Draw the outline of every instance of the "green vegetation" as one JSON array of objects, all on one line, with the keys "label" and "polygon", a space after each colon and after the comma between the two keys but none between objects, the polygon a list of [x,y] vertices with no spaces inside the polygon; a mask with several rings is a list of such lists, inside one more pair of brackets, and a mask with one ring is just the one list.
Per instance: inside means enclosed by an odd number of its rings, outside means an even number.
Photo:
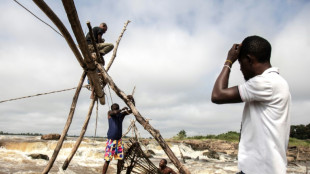
[{"label": "green vegetation", "polygon": [[234,131],[228,131],[230,132],[220,134],[218,135],[214,135],[200,136],[196,136],[188,137],[188,139],[213,139],[224,140],[232,142],[240,141],[239,140],[240,133],[238,133]]},{"label": "green vegetation", "polygon": [[301,125],[292,125],[290,131],[290,137],[304,140],[306,139],[310,139],[310,124],[306,125],[305,125],[299,124]]},{"label": "green vegetation", "polygon": [[[306,125],[292,125],[290,131],[289,147],[290,146],[299,146],[310,147],[310,124]],[[234,131],[230,131],[226,133],[219,134],[219,135],[193,136],[188,137],[185,130],[181,130],[177,135],[173,137],[173,139],[178,140],[190,139],[201,140],[210,139],[225,140],[231,142],[237,142],[239,141],[240,133]]]},{"label": "green vegetation", "polygon": [[172,138],[174,139],[181,140],[186,138],[187,137],[186,132],[185,130],[181,130],[177,135]]},{"label": "green vegetation", "polygon": [[0,131],[0,135],[18,135],[33,136],[40,136],[43,134],[37,133],[11,133]]},{"label": "green vegetation", "polygon": [[310,140],[302,140],[294,138],[290,138],[289,141],[289,146],[297,146],[310,147]]}]

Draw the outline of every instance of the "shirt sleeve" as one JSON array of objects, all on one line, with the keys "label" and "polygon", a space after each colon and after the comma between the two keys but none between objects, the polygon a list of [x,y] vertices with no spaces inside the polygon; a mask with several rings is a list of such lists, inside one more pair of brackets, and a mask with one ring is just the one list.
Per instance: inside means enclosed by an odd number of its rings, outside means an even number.
[{"label": "shirt sleeve", "polygon": [[245,102],[258,101],[268,101],[272,99],[272,92],[273,94],[271,82],[269,81],[265,78],[261,76],[257,76],[240,85],[238,87],[241,99]]}]

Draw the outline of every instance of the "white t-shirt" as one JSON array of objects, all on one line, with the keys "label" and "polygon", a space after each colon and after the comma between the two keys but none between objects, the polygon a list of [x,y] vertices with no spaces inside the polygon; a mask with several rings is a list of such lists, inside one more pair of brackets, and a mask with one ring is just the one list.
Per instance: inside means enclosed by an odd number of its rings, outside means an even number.
[{"label": "white t-shirt", "polygon": [[242,84],[238,86],[239,91],[242,101],[246,102],[243,113],[242,124],[241,139],[239,144],[238,161],[238,166],[240,170],[247,174],[286,174],[286,164],[287,166],[286,152],[289,139],[290,125],[290,111],[291,97],[288,84],[278,73],[278,68],[273,67],[266,70],[260,75],[254,77]]}]

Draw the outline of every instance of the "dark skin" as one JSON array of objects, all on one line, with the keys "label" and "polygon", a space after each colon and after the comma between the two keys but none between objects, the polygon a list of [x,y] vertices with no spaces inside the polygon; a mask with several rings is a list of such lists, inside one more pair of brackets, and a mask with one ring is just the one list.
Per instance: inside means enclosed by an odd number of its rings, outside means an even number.
[{"label": "dark skin", "polygon": [[[116,116],[116,115],[120,113],[123,115],[121,116],[126,116],[132,113],[133,112],[126,107],[124,107],[124,108],[120,110],[118,105],[116,106],[112,107],[110,111],[108,111],[108,119],[109,119]],[[117,174],[120,174],[122,165],[123,165],[124,161],[122,160],[118,160],[117,167]],[[110,161],[105,161],[105,165],[104,163],[103,168],[102,174],[106,174]]]},{"label": "dark skin", "polygon": [[233,63],[234,64],[237,59],[240,65],[240,69],[246,81],[256,76],[261,74],[267,69],[271,67],[271,65],[269,62],[263,63],[257,61],[256,57],[250,54],[245,55],[241,57],[239,57],[240,50],[242,46],[241,44],[234,44],[230,50],[229,50],[227,58],[228,61],[225,61],[224,65],[228,65],[224,66],[214,85],[214,87],[212,93],[211,101],[214,103],[219,104],[234,103],[238,103],[242,102],[239,92],[238,87],[236,86],[228,88],[229,77],[230,75],[230,70],[227,66],[232,67]]},{"label": "dark skin", "polygon": [[159,164],[159,170],[160,170],[162,174],[176,174],[176,172],[174,172],[171,168],[166,166],[167,164],[167,162],[163,159],[162,159]]}]

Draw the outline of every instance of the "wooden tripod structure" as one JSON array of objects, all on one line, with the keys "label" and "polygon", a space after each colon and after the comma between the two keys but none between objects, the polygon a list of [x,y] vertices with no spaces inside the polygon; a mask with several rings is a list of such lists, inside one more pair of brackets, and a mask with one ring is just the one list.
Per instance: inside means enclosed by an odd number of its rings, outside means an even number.
[{"label": "wooden tripod structure", "polygon": [[[105,95],[101,88],[108,84],[115,92],[126,104],[131,110],[136,119],[157,141],[172,162],[182,174],[190,174],[189,170],[184,166],[180,162],[165,141],[158,130],[154,129],[144,117],[139,112],[132,102],[128,99],[126,94],[117,86],[107,72],[114,60],[119,42],[129,22],[125,23],[124,29],[119,38],[113,52],[112,58],[106,70],[102,66],[92,59],[78,16],[73,0],[62,0],[62,2],[72,29],[81,51],[80,53],[67,29],[57,16],[43,0],[33,0],[36,5],[42,10],[57,27],[65,39],[81,66],[84,70],[75,93],[66,124],[56,146],[52,156],[42,173],[48,173],[52,167],[62,146],[63,142],[71,124],[81,88],[87,74],[89,80],[90,80],[96,96],[91,102],[88,113],[79,137],[71,153],[61,168],[66,169],[74,155],[80,144],[87,128],[88,122],[92,112],[95,102],[98,98],[101,104],[105,104]],[[98,72],[103,76],[104,84],[100,83]],[[90,32],[92,31],[89,21],[87,24]],[[99,55],[98,50],[95,50],[98,58]]]}]

